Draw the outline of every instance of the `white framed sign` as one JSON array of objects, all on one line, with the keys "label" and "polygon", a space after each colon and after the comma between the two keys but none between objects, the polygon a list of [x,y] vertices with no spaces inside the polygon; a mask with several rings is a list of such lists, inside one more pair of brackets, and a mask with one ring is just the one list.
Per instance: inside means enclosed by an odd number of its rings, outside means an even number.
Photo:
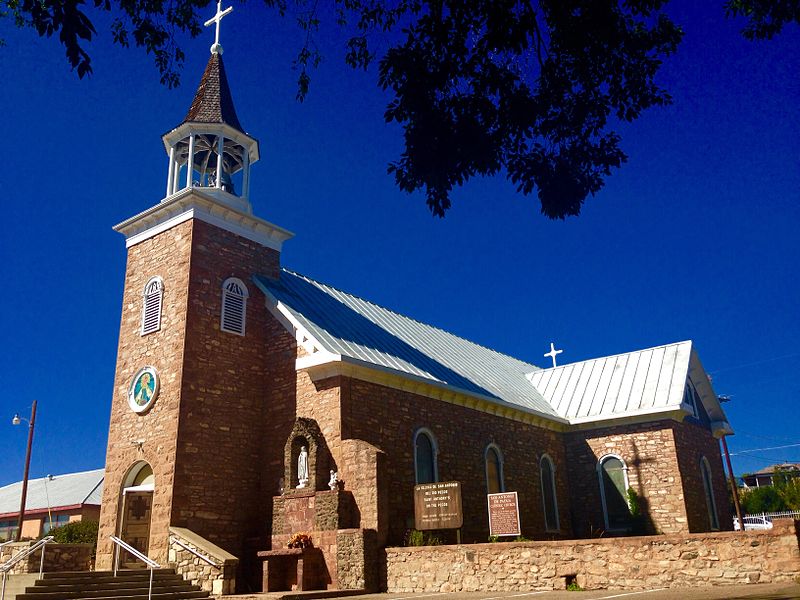
[{"label": "white framed sign", "polygon": [[517,536],[521,535],[521,531],[518,502],[518,495],[515,490],[514,492],[507,492],[491,494],[487,495],[490,535],[495,536]]}]

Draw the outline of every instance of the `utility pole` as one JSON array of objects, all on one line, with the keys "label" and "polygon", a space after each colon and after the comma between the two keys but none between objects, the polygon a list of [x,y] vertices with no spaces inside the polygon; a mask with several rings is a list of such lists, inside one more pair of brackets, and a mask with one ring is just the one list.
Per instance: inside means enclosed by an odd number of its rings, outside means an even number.
[{"label": "utility pole", "polygon": [[744,531],[744,525],[742,517],[738,492],[738,487],[736,483],[733,471],[729,452],[726,440],[726,436],[722,434],[721,439],[724,451],[727,466],[730,477],[730,485],[734,502],[735,508],[740,530]]},{"label": "utility pole", "polygon": [[[20,510],[16,540],[18,543],[21,539],[25,510],[27,491],[29,471],[31,453],[34,430],[37,404],[37,400],[33,400],[31,417],[28,422],[29,426],[25,464],[22,486]],[[12,421],[13,425],[18,425],[22,419],[17,414]]]}]

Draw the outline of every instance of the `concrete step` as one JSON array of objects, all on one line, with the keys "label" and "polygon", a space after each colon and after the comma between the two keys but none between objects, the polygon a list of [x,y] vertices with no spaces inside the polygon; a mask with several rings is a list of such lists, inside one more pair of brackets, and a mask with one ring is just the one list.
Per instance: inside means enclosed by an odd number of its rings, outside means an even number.
[{"label": "concrete step", "polygon": [[[95,585],[101,585],[107,583],[130,582],[136,582],[149,581],[149,573],[145,573],[132,575],[120,573],[116,578],[111,574],[105,574],[102,576],[94,576],[88,575],[81,577],[76,576],[66,577],[51,577],[40,579],[36,582],[36,586],[65,585],[86,585],[90,584]],[[159,573],[155,572],[153,576],[153,581],[166,581],[174,579],[176,577],[181,578],[173,572],[171,573]]]},{"label": "concrete step", "polygon": [[[88,589],[83,586],[48,588],[29,588],[22,594],[18,595],[18,600],[34,599],[39,600],[64,600],[80,598],[97,598],[112,595],[134,595],[148,590],[148,585],[138,585],[134,586],[130,585],[119,587],[104,587],[93,589]],[[198,587],[181,582],[161,585],[153,585],[153,592],[158,593],[199,591]]]},{"label": "concrete step", "polygon": [[[76,583],[68,583],[64,582],[54,583],[41,582],[41,580],[25,591],[29,593],[36,594],[46,593],[50,591],[65,591],[82,590],[89,591],[138,588],[149,584],[141,581],[122,580],[97,582],[91,581],[87,582],[83,581]],[[154,589],[169,586],[190,586],[189,583],[178,577],[166,579],[167,578],[154,579],[153,584]]]},{"label": "concrete step", "polygon": [[[47,572],[43,574],[42,580],[59,579],[69,579],[76,578],[81,579],[94,578],[92,579],[114,577],[113,571],[64,571],[60,572]],[[149,569],[123,570],[122,569],[117,571],[117,577],[149,577]],[[154,575],[175,575],[174,569],[168,568],[153,569]]]},{"label": "concrete step", "polygon": [[[120,570],[115,578],[112,572],[79,572],[45,573],[42,579],[36,581],[34,585],[27,587],[23,593],[17,595],[16,600],[147,600],[151,573],[147,570]],[[172,569],[155,569],[153,575],[152,600],[188,600],[198,598],[207,598],[210,594],[187,582]]]},{"label": "concrete step", "polygon": [[[208,592],[176,592],[156,593],[154,591],[149,600],[190,600],[209,597]],[[148,594],[146,589],[143,591],[138,591],[129,595],[112,595],[101,597],[91,598],[91,600],[148,600]],[[18,600],[22,597],[18,596],[17,599]],[[79,597],[78,600],[84,600]]]}]

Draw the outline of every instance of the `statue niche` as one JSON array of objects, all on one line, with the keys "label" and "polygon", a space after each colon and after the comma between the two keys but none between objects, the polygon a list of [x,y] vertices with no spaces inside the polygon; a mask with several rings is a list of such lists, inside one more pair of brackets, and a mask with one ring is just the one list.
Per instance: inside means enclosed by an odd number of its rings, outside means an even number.
[{"label": "statue niche", "polygon": [[284,493],[289,493],[295,491],[314,491],[328,489],[329,473],[330,469],[334,467],[330,453],[319,426],[315,420],[301,417],[296,420],[285,447],[284,465],[285,471],[285,484]]}]

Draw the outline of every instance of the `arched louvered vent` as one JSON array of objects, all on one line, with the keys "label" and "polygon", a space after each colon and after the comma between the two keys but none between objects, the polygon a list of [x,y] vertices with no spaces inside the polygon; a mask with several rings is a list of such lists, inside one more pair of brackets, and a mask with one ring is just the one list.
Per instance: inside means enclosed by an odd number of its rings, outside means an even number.
[{"label": "arched louvered vent", "polygon": [[222,298],[221,329],[223,331],[240,335],[245,335],[246,313],[246,304],[249,294],[247,288],[242,281],[236,278],[229,278],[223,283]]},{"label": "arched louvered vent", "polygon": [[145,335],[160,330],[160,326],[163,298],[163,283],[161,278],[157,276],[150,279],[145,286],[143,293],[143,306],[141,330],[141,335]]}]

